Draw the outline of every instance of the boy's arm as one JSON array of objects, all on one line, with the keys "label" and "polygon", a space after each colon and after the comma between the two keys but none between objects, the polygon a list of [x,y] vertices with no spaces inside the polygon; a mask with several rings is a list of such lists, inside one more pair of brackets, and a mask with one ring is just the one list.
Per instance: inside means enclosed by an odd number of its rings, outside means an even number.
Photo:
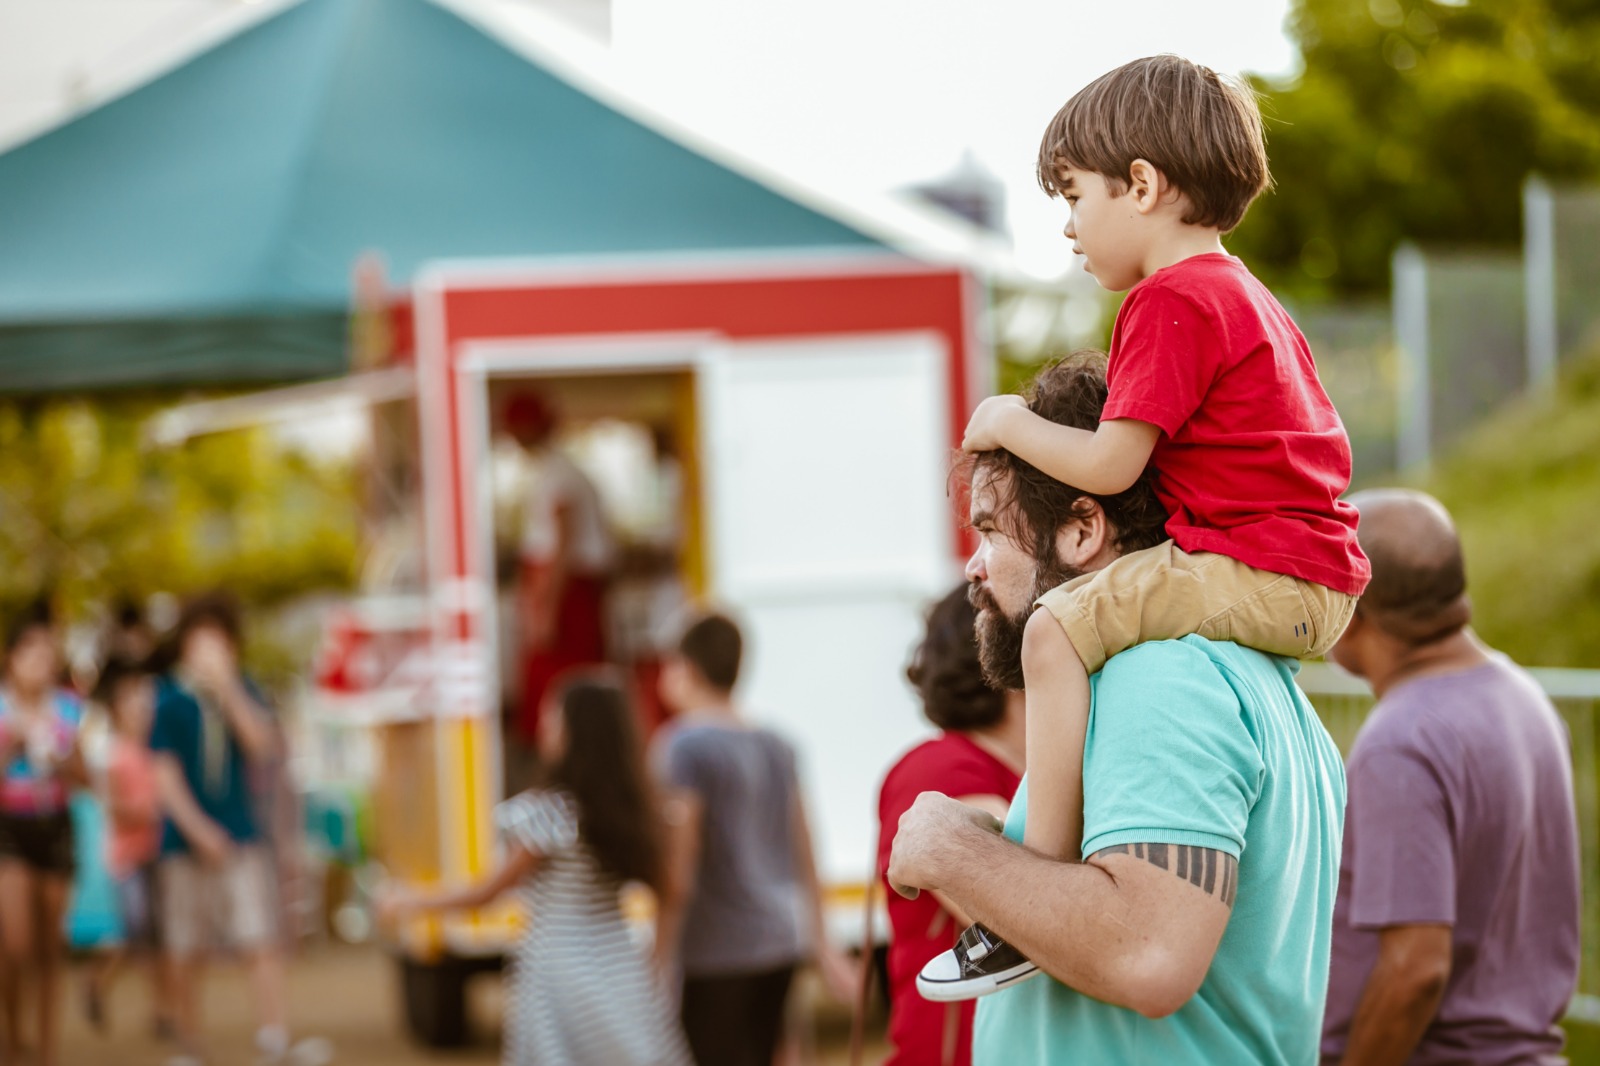
[{"label": "boy's arm", "polygon": [[971,416],[961,447],[968,453],[1005,449],[1060,482],[1095,495],[1109,495],[1127,490],[1137,481],[1147,465],[1162,429],[1137,419],[1104,420],[1094,432],[1052,422],[1032,412],[1020,396],[1006,395],[986,398]]},{"label": "boy's arm", "polygon": [[658,904],[654,951],[657,962],[664,970],[677,956],[683,922],[689,899],[695,889],[695,876],[699,860],[705,806],[698,793],[686,788],[664,789],[664,881]]}]

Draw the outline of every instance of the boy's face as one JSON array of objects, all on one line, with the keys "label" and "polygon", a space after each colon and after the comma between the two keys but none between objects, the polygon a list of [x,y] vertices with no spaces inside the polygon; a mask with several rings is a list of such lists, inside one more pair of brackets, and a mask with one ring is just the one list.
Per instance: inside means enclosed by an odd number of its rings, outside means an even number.
[{"label": "boy's face", "polygon": [[1106,290],[1122,292],[1142,279],[1149,235],[1146,215],[1136,209],[1132,186],[1127,186],[1121,194],[1112,193],[1103,175],[1069,166],[1058,166],[1057,173],[1060,188],[1071,212],[1064,234],[1073,244],[1074,250],[1085,256],[1085,268]]},{"label": "boy's face", "polygon": [[147,676],[140,675],[123,679],[118,685],[114,697],[116,701],[115,719],[123,735],[142,740],[148,737],[150,733],[155,709],[155,689],[153,680]]}]

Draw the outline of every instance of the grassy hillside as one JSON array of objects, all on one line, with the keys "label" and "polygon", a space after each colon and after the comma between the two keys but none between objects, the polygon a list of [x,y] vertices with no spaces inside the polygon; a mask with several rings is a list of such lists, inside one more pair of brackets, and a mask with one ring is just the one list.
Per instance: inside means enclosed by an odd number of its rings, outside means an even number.
[{"label": "grassy hillside", "polygon": [[1466,548],[1476,627],[1484,639],[1526,665],[1600,668],[1600,350],[1570,368],[1553,400],[1522,399],[1477,430],[1439,465],[1424,487],[1438,495],[1456,516]]}]

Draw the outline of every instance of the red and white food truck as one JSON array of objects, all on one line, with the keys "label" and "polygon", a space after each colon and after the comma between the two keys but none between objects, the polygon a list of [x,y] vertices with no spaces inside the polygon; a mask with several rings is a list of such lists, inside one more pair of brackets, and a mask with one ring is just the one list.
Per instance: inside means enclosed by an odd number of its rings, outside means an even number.
[{"label": "red and white food truck", "polygon": [[[990,390],[991,358],[980,329],[983,294],[966,271],[889,254],[843,256],[438,263],[422,271],[406,299],[415,358],[359,375],[374,405],[376,465],[420,469],[404,550],[376,550],[365,597],[337,614],[320,673],[323,711],[359,715],[376,736],[378,772],[373,801],[379,856],[391,876],[417,883],[459,882],[483,873],[496,858],[490,810],[504,795],[501,727],[504,596],[498,592],[494,460],[500,399],[513,390],[537,388],[573,423],[610,421],[671,426],[681,469],[681,579],[690,596],[732,610],[747,630],[749,652],[740,697],[752,717],[796,744],[834,917],[855,936],[876,833],[875,787],[894,758],[928,731],[903,672],[927,606],[959,579],[965,537],[947,488],[952,457],[972,405]],[[515,927],[506,911],[419,922],[400,939],[410,1024],[427,1041],[449,1044],[463,1036],[462,980],[500,955]]]}]

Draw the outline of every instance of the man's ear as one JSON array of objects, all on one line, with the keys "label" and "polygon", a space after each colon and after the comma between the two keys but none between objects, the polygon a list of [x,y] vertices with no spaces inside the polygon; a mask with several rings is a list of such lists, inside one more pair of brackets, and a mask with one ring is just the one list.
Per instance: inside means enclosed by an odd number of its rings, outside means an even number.
[{"label": "man's ear", "polygon": [[1110,540],[1110,533],[1105,514],[1099,503],[1090,496],[1079,497],[1074,509],[1074,516],[1059,529],[1056,535],[1057,559],[1074,570],[1084,570],[1108,548]]},{"label": "man's ear", "polygon": [[1129,168],[1129,190],[1135,209],[1141,214],[1149,214],[1164,203],[1170,202],[1174,199],[1176,191],[1163,173],[1153,164],[1142,158],[1133,160]]}]

